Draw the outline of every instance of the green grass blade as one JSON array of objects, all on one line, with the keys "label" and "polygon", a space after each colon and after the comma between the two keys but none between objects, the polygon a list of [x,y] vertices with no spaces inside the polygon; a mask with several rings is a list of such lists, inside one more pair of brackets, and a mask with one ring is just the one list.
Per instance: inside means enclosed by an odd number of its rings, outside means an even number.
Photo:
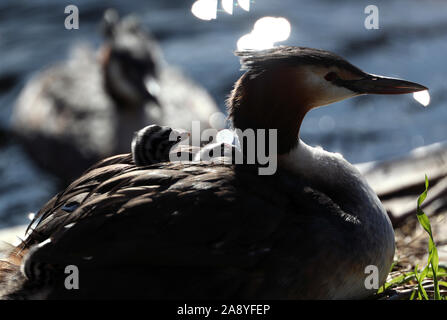
[{"label": "green grass blade", "polygon": [[426,198],[428,193],[429,183],[427,175],[425,175],[425,189],[423,193],[418,197],[417,204],[417,218],[420,224],[423,228],[429,235],[429,255],[426,267],[425,267],[421,273],[417,278],[419,290],[421,291],[425,299],[426,294],[424,289],[421,284],[422,282],[427,276],[431,268],[434,284],[434,299],[438,301],[441,297],[438,281],[438,269],[439,259],[436,245],[433,238],[432,230],[430,222],[427,216],[424,212],[421,207]]}]

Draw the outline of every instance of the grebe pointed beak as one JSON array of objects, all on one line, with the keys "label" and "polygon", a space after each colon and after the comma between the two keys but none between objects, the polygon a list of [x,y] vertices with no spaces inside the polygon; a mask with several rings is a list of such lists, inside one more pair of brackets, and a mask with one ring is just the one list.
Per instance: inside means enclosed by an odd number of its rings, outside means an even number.
[{"label": "grebe pointed beak", "polygon": [[427,90],[428,88],[420,84],[400,79],[395,78],[391,78],[370,74],[366,74],[365,78],[354,80],[339,80],[341,85],[351,90],[360,94],[404,94]]}]

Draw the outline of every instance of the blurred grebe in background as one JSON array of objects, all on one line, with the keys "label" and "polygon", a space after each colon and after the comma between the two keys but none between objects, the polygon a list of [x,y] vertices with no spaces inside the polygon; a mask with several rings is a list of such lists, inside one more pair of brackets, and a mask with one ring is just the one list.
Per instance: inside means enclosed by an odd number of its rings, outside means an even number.
[{"label": "blurred grebe in background", "polygon": [[130,151],[130,142],[135,131],[149,124],[156,123],[190,130],[193,119],[201,122],[201,128],[207,128],[209,116],[219,109],[205,90],[186,77],[177,69],[168,65],[164,60],[159,46],[149,33],[144,30],[135,18],[131,16],[120,19],[115,11],[109,10],[104,14],[103,25],[105,43],[97,53],[86,46],[78,46],[74,48],[68,61],[54,66],[38,74],[30,80],[20,95],[13,111],[12,123],[15,132],[32,158],[41,167],[67,182],[76,177],[98,160],[110,155]]},{"label": "blurred grebe in background", "polygon": [[[378,285],[383,284],[389,272],[395,249],[393,229],[387,214],[376,195],[357,169],[339,155],[306,145],[299,137],[301,122],[311,109],[363,94],[402,94],[427,90],[424,86],[403,80],[383,77],[366,73],[335,54],[321,50],[297,47],[282,47],[264,51],[239,52],[246,73],[237,81],[228,103],[229,113],[234,129],[278,129],[278,171],[272,175],[259,175],[256,166],[218,164],[207,162],[185,164],[176,162],[154,163],[159,159],[164,159],[169,128],[149,127],[137,134],[133,149],[139,166],[135,164],[131,154],[118,155],[98,163],[45,205],[37,215],[27,238],[19,246],[5,248],[0,266],[0,296],[7,299],[60,298],[88,298],[215,299],[219,298],[324,299],[362,299],[375,293],[365,287],[365,268],[375,266],[378,271]],[[82,281],[79,290],[67,290],[64,286],[66,265],[78,266]]]}]

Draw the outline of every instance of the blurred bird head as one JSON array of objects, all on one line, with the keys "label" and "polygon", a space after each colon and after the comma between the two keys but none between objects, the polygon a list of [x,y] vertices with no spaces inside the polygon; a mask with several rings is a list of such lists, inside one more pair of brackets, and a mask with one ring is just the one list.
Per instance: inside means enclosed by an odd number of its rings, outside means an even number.
[{"label": "blurred bird head", "polygon": [[159,85],[158,84],[159,66],[162,61],[162,57],[161,50],[156,42],[149,33],[145,31],[135,17],[129,15],[121,20],[115,10],[110,9],[105,12],[102,24],[103,33],[106,39],[103,49],[102,61],[105,73],[105,80],[106,86],[111,95],[119,102],[118,105],[135,105],[140,106],[147,102],[154,102],[158,104]]},{"label": "blurred bird head", "polygon": [[309,48],[284,46],[262,51],[240,51],[235,54],[240,57],[242,69],[247,71],[236,83],[228,102],[229,115],[234,127],[243,130],[248,128],[257,129],[278,129],[278,153],[286,153],[296,146],[301,123],[307,112],[313,108],[326,105],[352,97],[365,94],[403,94],[426,90],[425,86],[404,80],[384,77],[366,73],[339,56],[327,51]]}]

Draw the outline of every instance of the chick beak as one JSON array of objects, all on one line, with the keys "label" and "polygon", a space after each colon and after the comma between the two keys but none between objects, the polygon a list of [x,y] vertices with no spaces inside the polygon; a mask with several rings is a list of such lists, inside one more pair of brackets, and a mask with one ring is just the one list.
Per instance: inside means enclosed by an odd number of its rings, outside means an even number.
[{"label": "chick beak", "polygon": [[[181,129],[176,129],[171,133],[173,138],[174,138],[172,141],[176,143],[182,142],[189,138],[190,137],[190,133],[188,131]],[[171,136],[170,135],[170,139],[171,141]]]},{"label": "chick beak", "polygon": [[343,81],[342,85],[347,88],[351,90],[360,94],[404,94],[427,90],[428,88],[420,84],[400,79],[395,78],[391,78],[369,74],[366,74],[364,78],[355,80],[341,80]]}]

